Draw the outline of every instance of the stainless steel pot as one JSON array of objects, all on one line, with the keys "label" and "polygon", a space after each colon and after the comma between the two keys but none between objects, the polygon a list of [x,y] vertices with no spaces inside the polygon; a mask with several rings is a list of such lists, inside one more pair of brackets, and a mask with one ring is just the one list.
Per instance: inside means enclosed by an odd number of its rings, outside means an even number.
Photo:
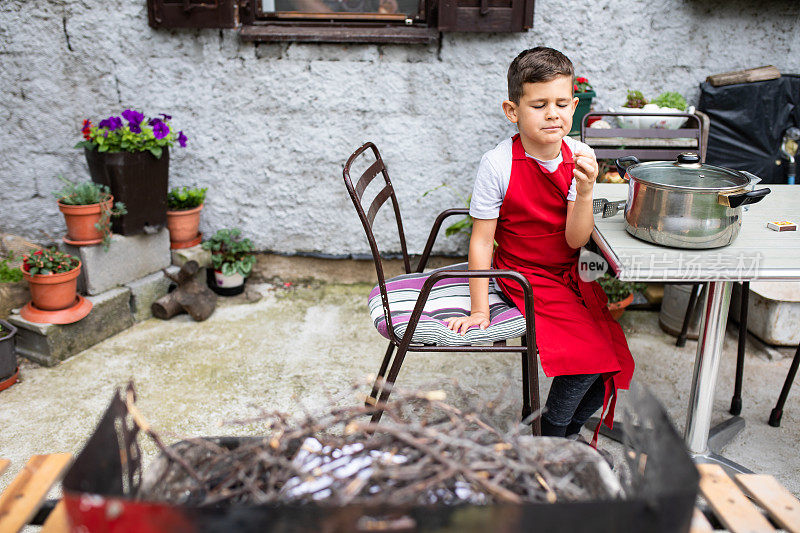
[{"label": "stainless steel pot", "polygon": [[632,235],[646,241],[670,247],[700,249],[721,247],[732,243],[739,233],[744,205],[758,202],[771,191],[767,188],[754,190],[754,186],[761,179],[749,173],[700,163],[699,157],[692,153],[679,154],[677,161],[660,161],[641,163],[636,157],[630,156],[615,160],[620,175],[629,182],[628,200],[625,205],[626,230]]}]

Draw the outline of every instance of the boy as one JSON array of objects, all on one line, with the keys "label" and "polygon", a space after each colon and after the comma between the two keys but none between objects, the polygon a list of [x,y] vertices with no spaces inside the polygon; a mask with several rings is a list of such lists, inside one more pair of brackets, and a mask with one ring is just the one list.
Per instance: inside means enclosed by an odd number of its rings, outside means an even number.
[{"label": "boy", "polygon": [[[554,377],[541,421],[543,435],[578,438],[581,427],[598,408],[608,406],[607,425],[612,426],[616,388],[628,388],[634,365],[623,332],[606,308],[607,299],[598,283],[580,280],[577,267],[579,249],[589,241],[593,227],[592,190],[599,169],[591,147],[567,137],[578,98],[573,97],[574,70],[569,58],[552,48],[538,47],[520,52],[508,69],[508,99],[501,104],[506,117],[518,127],[519,133],[482,156],[469,212],[474,221],[469,251],[469,270],[494,268],[510,269],[524,274],[533,288],[536,338],[544,374]],[[451,329],[462,334],[473,325],[485,329],[489,324],[488,279],[470,278],[471,315],[447,320]],[[506,279],[494,279],[504,294],[524,313],[524,302],[520,285]],[[493,242],[498,242],[493,258]]]}]

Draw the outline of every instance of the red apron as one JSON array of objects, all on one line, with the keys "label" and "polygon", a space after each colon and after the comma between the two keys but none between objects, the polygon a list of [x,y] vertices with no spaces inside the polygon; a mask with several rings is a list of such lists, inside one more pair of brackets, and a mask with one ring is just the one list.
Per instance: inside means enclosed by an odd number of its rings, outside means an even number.
[{"label": "red apron", "polygon": [[[513,139],[511,176],[507,191],[500,209],[495,237],[498,246],[494,255],[494,267],[520,272],[528,279],[533,290],[536,340],[543,370],[547,376],[602,373],[606,388],[602,418],[607,426],[612,427],[617,388],[627,389],[634,369],[634,363],[621,327],[611,316],[607,308],[607,298],[598,282],[583,282],[578,275],[579,249],[570,248],[565,238],[568,193],[575,165],[572,152],[563,140],[561,154],[564,160],[553,173],[547,172],[535,159],[527,157],[517,134]],[[521,288],[511,280],[496,279],[503,291],[524,314],[524,300]]]}]

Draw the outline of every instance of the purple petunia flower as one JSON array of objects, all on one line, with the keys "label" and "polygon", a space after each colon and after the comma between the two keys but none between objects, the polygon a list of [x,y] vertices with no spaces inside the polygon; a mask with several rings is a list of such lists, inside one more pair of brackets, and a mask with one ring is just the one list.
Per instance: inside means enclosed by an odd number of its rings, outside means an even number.
[{"label": "purple petunia flower", "polygon": [[173,118],[169,115],[163,113],[159,114],[162,116],[164,121],[168,121],[172,119]]},{"label": "purple petunia flower", "polygon": [[[145,118],[143,114],[137,111],[128,109],[122,112],[122,116],[128,121],[131,128],[131,131],[137,133],[141,131],[138,127],[142,122]],[[134,131],[134,126],[137,126],[137,131]]]},{"label": "purple petunia flower", "polygon": [[141,128],[139,125],[139,124],[130,123],[129,126],[130,131],[133,133],[141,133]]},{"label": "purple petunia flower", "polygon": [[155,119],[152,124],[154,137],[157,139],[161,139],[168,135],[170,130],[167,124],[163,122],[159,119]]},{"label": "purple petunia flower", "polygon": [[122,120],[118,117],[112,116],[102,121],[98,125],[98,127],[104,128],[109,128],[110,131],[114,131],[117,129],[122,127]]},{"label": "purple petunia flower", "polygon": [[182,131],[180,131],[177,139],[181,147],[185,147],[186,146],[187,138]]}]

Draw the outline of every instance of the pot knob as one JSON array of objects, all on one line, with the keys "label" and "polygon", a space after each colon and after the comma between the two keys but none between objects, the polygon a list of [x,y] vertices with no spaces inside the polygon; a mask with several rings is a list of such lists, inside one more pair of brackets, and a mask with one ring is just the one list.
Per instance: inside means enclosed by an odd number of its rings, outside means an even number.
[{"label": "pot knob", "polygon": [[679,165],[699,165],[700,161],[700,157],[696,153],[690,152],[685,152],[677,155],[677,161]]}]

